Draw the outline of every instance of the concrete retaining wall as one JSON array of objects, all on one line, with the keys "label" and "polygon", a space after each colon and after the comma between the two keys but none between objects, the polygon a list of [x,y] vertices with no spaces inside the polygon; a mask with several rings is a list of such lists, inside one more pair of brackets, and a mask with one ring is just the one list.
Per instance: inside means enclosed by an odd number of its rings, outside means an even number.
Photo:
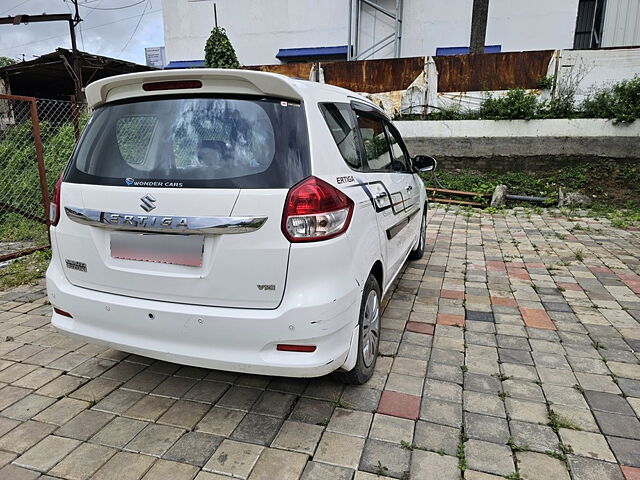
[{"label": "concrete retaining wall", "polygon": [[439,159],[439,169],[466,169],[512,171],[522,171],[552,168],[606,158],[638,162],[640,158],[640,120],[630,124],[613,124],[611,120],[597,119],[551,119],[547,120],[521,120],[503,121],[481,120],[443,121],[397,121],[395,124],[405,140],[412,155],[427,154]]}]

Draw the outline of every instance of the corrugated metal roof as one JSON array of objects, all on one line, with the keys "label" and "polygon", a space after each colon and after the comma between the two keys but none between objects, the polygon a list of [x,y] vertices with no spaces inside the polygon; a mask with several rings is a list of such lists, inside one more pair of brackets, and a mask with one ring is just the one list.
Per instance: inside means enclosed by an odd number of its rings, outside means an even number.
[{"label": "corrugated metal roof", "polygon": [[184,61],[172,61],[167,64],[163,69],[177,69],[198,68],[204,68],[205,64],[204,60],[186,60]]},{"label": "corrugated metal roof", "polygon": [[[436,56],[458,55],[461,54],[469,54],[469,47],[438,47],[436,50]],[[501,53],[501,45],[486,45],[484,48],[484,53]]]},{"label": "corrugated metal roof", "polygon": [[276,58],[280,59],[301,58],[317,57],[338,56],[346,56],[348,49],[347,45],[342,45],[340,46],[316,47],[288,48],[284,49],[279,49]]}]

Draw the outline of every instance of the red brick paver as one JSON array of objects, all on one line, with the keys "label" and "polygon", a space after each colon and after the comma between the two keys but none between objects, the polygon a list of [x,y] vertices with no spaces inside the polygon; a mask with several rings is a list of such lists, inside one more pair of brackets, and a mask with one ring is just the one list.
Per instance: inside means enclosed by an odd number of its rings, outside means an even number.
[{"label": "red brick paver", "polygon": [[582,287],[580,287],[580,285],[576,283],[558,282],[556,285],[561,288],[565,290],[572,291],[583,291]]},{"label": "red brick paver", "polygon": [[437,314],[437,324],[442,325],[456,326],[463,327],[464,325],[464,316],[460,315],[446,314]]},{"label": "red brick paver", "polygon": [[464,295],[464,291],[442,289],[440,293],[441,298],[454,299],[464,299],[465,293]]},{"label": "red brick paver", "polygon": [[491,304],[493,305],[506,306],[513,306],[513,307],[517,306],[517,304],[516,300],[512,298],[500,297],[491,297]]},{"label": "red brick paver", "polygon": [[382,414],[415,420],[419,416],[421,397],[387,390],[384,390],[381,395],[380,401],[378,407],[377,412]]},{"label": "red brick paver", "polygon": [[640,480],[640,468],[626,466],[622,466],[621,468],[623,473],[626,480]]},{"label": "red brick paver", "polygon": [[536,309],[532,309],[520,307],[519,309],[524,321],[525,325],[528,327],[545,329],[552,330],[556,330],[555,326],[549,317],[547,313],[543,310]]},{"label": "red brick paver", "polygon": [[429,324],[420,322],[407,322],[406,329],[408,331],[416,333],[420,333],[429,335],[433,335],[435,329],[434,325]]}]

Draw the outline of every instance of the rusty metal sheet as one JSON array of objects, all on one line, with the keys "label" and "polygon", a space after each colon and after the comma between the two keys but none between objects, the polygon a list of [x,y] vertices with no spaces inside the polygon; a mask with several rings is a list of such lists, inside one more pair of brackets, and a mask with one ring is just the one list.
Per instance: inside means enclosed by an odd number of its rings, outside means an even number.
[{"label": "rusty metal sheet", "polygon": [[548,66],[554,52],[553,50],[542,50],[540,51],[512,52],[492,54],[475,54],[444,56],[434,57],[438,72],[438,92],[458,92],[504,90],[515,88],[536,88],[540,79],[547,75]]},{"label": "rusty metal sheet", "polygon": [[342,87],[356,92],[379,93],[406,89],[424,69],[425,57],[410,57],[408,58],[401,58],[357,61],[323,63],[324,77],[326,83]]},{"label": "rusty metal sheet", "polygon": [[246,66],[243,68],[250,70],[255,70],[280,74],[292,77],[308,80],[309,78],[313,63],[292,63],[288,64],[260,65],[250,66]]}]

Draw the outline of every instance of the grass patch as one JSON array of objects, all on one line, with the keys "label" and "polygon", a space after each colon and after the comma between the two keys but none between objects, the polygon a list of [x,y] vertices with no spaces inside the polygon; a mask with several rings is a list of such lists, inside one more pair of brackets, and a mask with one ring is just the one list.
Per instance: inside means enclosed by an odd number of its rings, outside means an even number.
[{"label": "grass patch", "polygon": [[[554,205],[558,198],[558,190],[561,186],[566,191],[576,191],[585,192],[593,196],[594,203],[590,211],[590,216],[609,219],[618,228],[640,225],[640,167],[637,163],[610,159],[602,159],[597,161],[587,161],[571,166],[554,169],[542,169],[532,172],[520,172],[480,171],[471,169],[437,170],[437,177],[441,185],[447,189],[473,192],[481,194],[492,193],[499,184],[507,185],[509,194],[539,196],[549,198],[547,206]],[[423,174],[426,187],[437,187],[432,174]],[[472,200],[488,205],[491,197],[476,197]],[[524,202],[509,201],[509,206],[521,205],[531,208],[531,204]],[[563,209],[566,217],[571,218],[573,212],[568,209]],[[538,214],[540,207],[534,207],[530,212]]]},{"label": "grass patch", "polygon": [[2,290],[24,284],[35,284],[40,278],[44,277],[48,265],[51,258],[51,254],[50,250],[42,250],[34,253],[30,255],[19,258],[4,267],[0,268],[0,290]]},{"label": "grass patch", "polygon": [[553,409],[549,408],[548,412],[549,420],[548,426],[550,426],[554,432],[558,433],[561,428],[580,431],[582,430],[580,427],[571,421],[557,414]]},{"label": "grass patch", "polygon": [[27,219],[20,215],[13,213],[4,213],[0,215],[0,238],[4,242],[32,242],[36,245],[43,245],[48,244],[47,228],[46,225]]}]

